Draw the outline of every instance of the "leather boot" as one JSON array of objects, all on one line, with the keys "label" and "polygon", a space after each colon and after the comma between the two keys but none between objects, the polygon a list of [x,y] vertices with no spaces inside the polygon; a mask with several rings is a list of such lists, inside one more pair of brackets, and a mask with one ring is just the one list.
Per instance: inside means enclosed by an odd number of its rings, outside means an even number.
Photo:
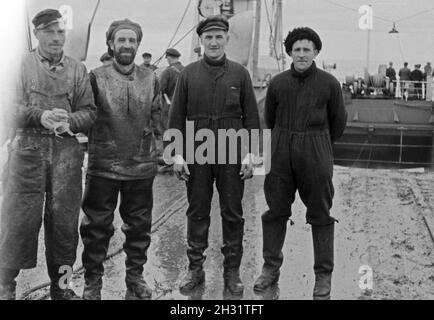
[{"label": "leather boot", "polygon": [[314,253],[314,263],[315,283],[313,293],[313,300],[330,300],[331,285],[331,281],[334,264],[333,243],[334,245],[334,224],[324,226],[312,226],[312,230]]},{"label": "leather boot", "polygon": [[48,264],[47,267],[49,275],[51,281],[50,288],[50,295],[52,300],[82,300],[73,290],[69,288],[68,283],[66,288],[61,288],[59,282],[62,277],[66,275],[59,273],[61,266],[59,265],[52,265]]},{"label": "leather boot", "polygon": [[188,293],[193,290],[200,285],[205,281],[205,273],[202,267],[197,267],[193,269],[189,268],[188,272],[181,281],[180,288],[181,293]]},{"label": "leather boot", "polygon": [[254,291],[261,292],[266,290],[278,282],[280,274],[280,268],[283,262],[283,255],[282,250],[285,240],[286,235],[288,218],[286,217],[277,217],[276,219],[271,211],[266,211],[262,217],[263,241],[263,253],[264,263],[261,274],[255,282],[254,287]]},{"label": "leather boot", "polygon": [[20,270],[2,268],[0,270],[0,300],[15,300],[16,298],[16,283],[15,279],[18,275]]},{"label": "leather boot", "polygon": [[139,278],[134,281],[129,281],[126,283],[127,287],[127,291],[125,296],[125,300],[150,300],[152,297],[152,289],[151,289],[143,278]]},{"label": "leather boot", "polygon": [[238,296],[243,294],[244,290],[244,286],[240,278],[239,272],[239,268],[230,268],[224,270],[224,284],[226,289],[232,294]]},{"label": "leather boot", "polygon": [[86,300],[101,300],[101,292],[103,283],[102,279],[102,275],[94,273],[91,273],[86,271],[85,274],[84,278],[85,282],[83,292],[83,299]]},{"label": "leather boot", "polygon": [[264,266],[262,269],[262,272],[255,282],[254,287],[254,291],[258,292],[262,292],[267,290],[273,286],[278,282],[280,275],[280,271],[278,270],[272,270]]}]

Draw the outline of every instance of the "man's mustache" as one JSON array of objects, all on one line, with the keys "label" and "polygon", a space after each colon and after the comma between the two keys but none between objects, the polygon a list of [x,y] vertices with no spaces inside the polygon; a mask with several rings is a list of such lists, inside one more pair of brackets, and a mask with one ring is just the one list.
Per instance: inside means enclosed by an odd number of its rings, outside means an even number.
[{"label": "man's mustache", "polygon": [[119,51],[120,54],[127,53],[134,54],[135,52],[135,50],[134,49],[126,48],[120,48]]}]

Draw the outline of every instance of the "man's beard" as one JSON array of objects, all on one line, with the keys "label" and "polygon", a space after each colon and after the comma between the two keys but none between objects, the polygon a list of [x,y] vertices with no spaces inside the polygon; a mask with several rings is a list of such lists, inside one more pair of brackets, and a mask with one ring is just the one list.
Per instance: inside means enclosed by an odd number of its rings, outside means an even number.
[{"label": "man's beard", "polygon": [[[134,49],[124,48],[120,48],[118,51],[115,47],[114,56],[118,64],[119,63],[121,65],[129,65],[133,63],[136,55],[136,51]],[[123,53],[130,53],[130,55],[123,55]]]}]

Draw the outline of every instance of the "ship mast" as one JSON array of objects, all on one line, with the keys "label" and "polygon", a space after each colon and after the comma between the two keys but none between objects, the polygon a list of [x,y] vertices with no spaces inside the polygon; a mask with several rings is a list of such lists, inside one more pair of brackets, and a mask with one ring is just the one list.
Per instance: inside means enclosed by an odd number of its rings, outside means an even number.
[{"label": "ship mast", "polygon": [[260,34],[261,20],[261,9],[262,1],[260,0],[256,0],[255,21],[253,44],[252,59],[252,69],[253,77],[254,81],[258,80],[259,76],[258,75],[259,51]]}]

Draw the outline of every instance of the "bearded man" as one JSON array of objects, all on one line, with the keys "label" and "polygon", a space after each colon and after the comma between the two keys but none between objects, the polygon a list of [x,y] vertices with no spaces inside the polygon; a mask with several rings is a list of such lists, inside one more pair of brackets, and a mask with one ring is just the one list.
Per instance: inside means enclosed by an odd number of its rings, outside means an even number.
[{"label": "bearded man", "polygon": [[83,294],[84,299],[101,299],[102,278],[104,271],[103,262],[106,257],[110,239],[114,233],[113,220],[119,194],[121,200],[119,211],[124,223],[121,229],[125,234],[124,250],[126,254],[126,275],[125,279],[127,288],[125,299],[132,300],[151,299],[152,292],[142,275],[147,258],[147,250],[150,244],[153,200],[152,186],[157,169],[154,147],[153,133],[159,129],[159,86],[154,71],[135,65],[134,60],[143,35],[140,25],[126,19],[111,24],[106,34],[106,41],[109,54],[114,57],[113,63],[91,71],[90,78],[97,108],[97,119],[94,126],[89,133],[89,158],[86,185],[82,206],[85,216],[82,221],[80,231],[84,246],[82,259],[85,270],[85,284]]}]

